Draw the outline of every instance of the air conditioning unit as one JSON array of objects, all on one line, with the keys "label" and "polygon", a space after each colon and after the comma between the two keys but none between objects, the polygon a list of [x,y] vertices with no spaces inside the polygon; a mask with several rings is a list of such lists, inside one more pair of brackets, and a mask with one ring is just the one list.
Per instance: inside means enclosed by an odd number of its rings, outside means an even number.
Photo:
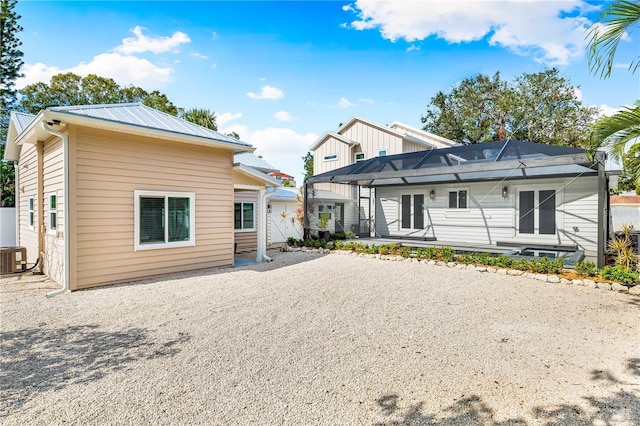
[{"label": "air conditioning unit", "polygon": [[0,249],[0,273],[2,274],[24,272],[26,268],[26,264],[27,260],[26,255],[26,247],[4,247]]}]

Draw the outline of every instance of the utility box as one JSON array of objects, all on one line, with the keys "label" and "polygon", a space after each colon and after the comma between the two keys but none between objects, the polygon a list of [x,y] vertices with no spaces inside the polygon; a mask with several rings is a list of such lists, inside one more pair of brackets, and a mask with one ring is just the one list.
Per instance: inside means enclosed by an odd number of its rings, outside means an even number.
[{"label": "utility box", "polygon": [[2,247],[0,250],[0,273],[4,274],[11,273],[24,272],[26,269],[27,256],[26,255],[26,247]]}]

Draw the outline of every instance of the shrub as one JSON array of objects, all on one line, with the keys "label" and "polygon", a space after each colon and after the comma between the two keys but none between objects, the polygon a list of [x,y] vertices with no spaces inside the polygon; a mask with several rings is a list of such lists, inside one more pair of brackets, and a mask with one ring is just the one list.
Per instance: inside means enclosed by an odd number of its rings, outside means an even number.
[{"label": "shrub", "polygon": [[411,253],[412,251],[410,247],[400,246],[402,247],[398,247],[396,251],[396,254],[405,258],[407,258],[411,257]]},{"label": "shrub", "polygon": [[600,271],[600,275],[602,278],[618,282],[625,284],[632,284],[636,283],[640,281],[640,275],[639,273],[628,268],[625,268],[619,265],[613,266],[607,266],[603,267]]},{"label": "shrub", "polygon": [[449,247],[441,247],[438,251],[436,255],[437,259],[446,262],[451,262],[455,260],[455,251],[453,248]]},{"label": "shrub", "polygon": [[295,237],[290,237],[288,238],[287,239],[287,245],[293,247],[297,247],[302,245],[302,240],[294,238]]},{"label": "shrub", "polygon": [[586,277],[592,277],[596,275],[596,266],[594,262],[586,261],[579,261],[575,263],[574,268],[575,272],[580,275]]}]

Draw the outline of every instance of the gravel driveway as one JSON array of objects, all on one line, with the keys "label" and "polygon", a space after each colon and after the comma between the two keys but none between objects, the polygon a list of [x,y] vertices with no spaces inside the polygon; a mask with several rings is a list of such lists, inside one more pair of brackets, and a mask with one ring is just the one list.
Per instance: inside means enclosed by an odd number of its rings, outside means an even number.
[{"label": "gravel driveway", "polygon": [[4,278],[0,285],[2,323],[0,423],[6,424],[61,424],[352,425],[394,424],[640,425],[640,298],[610,291],[546,283],[523,278],[413,263],[393,262],[347,256],[276,252],[272,263],[239,268],[174,275],[132,284],[105,287],[46,299],[44,294],[57,286],[41,277]]}]

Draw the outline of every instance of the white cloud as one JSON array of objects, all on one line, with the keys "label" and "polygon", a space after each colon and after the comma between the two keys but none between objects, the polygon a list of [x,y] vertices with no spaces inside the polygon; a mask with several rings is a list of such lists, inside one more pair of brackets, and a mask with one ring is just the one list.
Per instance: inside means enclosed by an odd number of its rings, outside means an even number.
[{"label": "white cloud", "polygon": [[201,59],[208,59],[208,56],[203,55],[197,52],[193,52],[195,53],[191,53],[191,56]]},{"label": "white cloud", "polygon": [[356,105],[351,102],[345,97],[341,97],[337,104],[338,107],[341,108],[346,108],[353,107]]},{"label": "white cloud", "polygon": [[[224,112],[226,113],[216,114],[216,122],[219,127],[223,126],[227,123],[242,117],[242,113],[234,113]],[[225,133],[229,133],[231,132],[227,132]]]},{"label": "white cloud", "polygon": [[253,92],[247,92],[247,96],[252,99],[260,99],[258,100],[265,99],[276,100],[284,97],[284,93],[279,88],[268,85],[266,85],[261,88],[261,93],[257,94]]},{"label": "white cloud", "polygon": [[84,77],[89,74],[96,74],[103,77],[112,78],[119,84],[124,85],[133,84],[147,89],[162,87],[172,80],[173,71],[171,68],[158,66],[147,60],[133,56],[127,56],[116,53],[104,53],[96,56],[88,63],[83,62],[76,66],[68,68],[60,68],[39,63],[33,64],[25,64],[23,70],[24,76],[16,81],[16,87],[20,89],[27,85],[39,82],[48,82],[55,74],[71,72]]},{"label": "white cloud", "polygon": [[263,129],[253,131],[247,126],[239,124],[226,127],[220,131],[226,134],[234,131],[240,135],[242,141],[249,142],[256,148],[255,155],[262,155],[265,161],[284,172],[293,175],[298,183],[301,184],[304,173],[302,157],[308,152],[308,147],[317,140],[318,136],[314,133],[308,133],[302,134],[288,128],[282,128],[270,127]]},{"label": "white cloud", "polygon": [[416,44],[411,44],[406,50],[406,52],[416,51],[420,51],[421,49],[420,47],[415,45]]},{"label": "white cloud", "polygon": [[287,122],[292,121],[294,117],[288,112],[286,111],[279,111],[274,114],[274,115],[276,119],[280,121]]},{"label": "white cloud", "polygon": [[612,107],[608,105],[604,104],[597,106],[599,110],[600,115],[603,116],[611,116],[615,114],[622,109],[620,108],[622,107]]},{"label": "white cloud", "polygon": [[149,52],[157,54],[167,52],[178,52],[181,44],[192,42],[188,35],[180,31],[176,31],[171,37],[164,36],[154,37],[145,36],[142,32],[143,27],[137,26],[132,31],[135,37],[129,37],[122,40],[122,44],[114,49],[115,52],[126,54]]},{"label": "white cloud", "polygon": [[375,104],[375,101],[371,99],[365,98],[359,98],[358,101],[362,103],[365,103],[373,105]]},{"label": "white cloud", "polygon": [[357,30],[377,29],[383,37],[394,42],[402,38],[410,43],[434,36],[450,43],[457,43],[477,41],[487,38],[488,44],[502,46],[519,55],[533,56],[536,61],[551,65],[566,64],[583,56],[586,43],[585,32],[591,22],[580,14],[600,8],[579,0],[547,1],[514,1],[510,0],[486,1],[451,0],[447,1],[394,1],[358,0],[353,4],[343,7],[344,11],[357,14],[357,18],[348,25]]}]

